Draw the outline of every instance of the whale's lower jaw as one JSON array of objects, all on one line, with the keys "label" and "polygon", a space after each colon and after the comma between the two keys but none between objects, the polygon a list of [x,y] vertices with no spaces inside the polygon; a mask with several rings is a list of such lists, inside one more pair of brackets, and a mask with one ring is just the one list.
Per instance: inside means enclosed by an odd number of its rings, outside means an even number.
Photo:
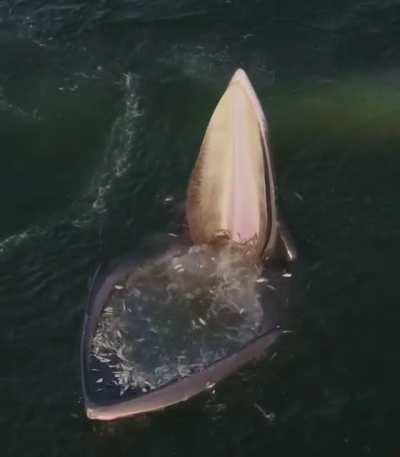
[{"label": "whale's lower jaw", "polygon": [[220,360],[205,370],[176,382],[135,399],[102,404],[91,402],[87,397],[85,400],[85,407],[87,418],[94,420],[109,421],[164,409],[169,406],[185,401],[206,390],[213,388],[214,385],[252,360],[265,356],[282,333],[280,330],[275,329],[269,333],[261,336],[246,346],[240,351],[230,356]]}]

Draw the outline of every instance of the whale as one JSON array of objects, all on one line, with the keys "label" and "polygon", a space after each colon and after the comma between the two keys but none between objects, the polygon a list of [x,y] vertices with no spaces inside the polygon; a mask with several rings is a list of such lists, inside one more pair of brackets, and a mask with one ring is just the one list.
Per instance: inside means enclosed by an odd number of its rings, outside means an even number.
[{"label": "whale", "polygon": [[134,255],[97,274],[93,282],[84,316],[81,344],[81,375],[84,406],[87,418],[97,420],[111,420],[159,410],[187,400],[209,389],[250,362],[258,360],[270,351],[284,332],[282,317],[282,303],[287,301],[287,294],[293,274],[291,269],[297,259],[296,247],[277,205],[277,187],[269,136],[269,129],[262,106],[245,71],[238,68],[231,78],[210,119],[188,183],[185,208],[186,214],[187,235],[161,253],[146,256]]}]

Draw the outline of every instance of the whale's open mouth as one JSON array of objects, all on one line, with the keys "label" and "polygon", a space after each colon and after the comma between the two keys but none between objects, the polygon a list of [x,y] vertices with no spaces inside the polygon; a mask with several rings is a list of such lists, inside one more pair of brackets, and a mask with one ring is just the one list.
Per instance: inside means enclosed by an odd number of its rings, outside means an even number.
[{"label": "whale's open mouth", "polygon": [[[262,332],[265,325],[262,306],[259,301],[259,268],[244,260],[239,251],[226,247],[221,250],[195,246],[183,254],[145,262],[120,279],[113,290],[96,328],[91,349],[92,354],[99,363],[94,365],[111,367],[111,384],[119,389],[120,396],[127,391],[152,391],[172,381],[198,372],[220,359],[235,353]],[[100,380],[96,387],[101,391],[105,384]]]},{"label": "whale's open mouth", "polygon": [[105,277],[91,297],[82,344],[82,365],[86,411],[90,418],[109,420],[162,408],[187,399],[213,385],[248,361],[259,355],[274,342],[280,331],[277,327],[282,299],[279,292],[283,278],[281,269],[270,269],[268,273],[242,254],[241,247],[234,244],[225,244],[221,247],[202,245],[171,252],[166,255],[126,264]]},{"label": "whale's open mouth", "polygon": [[81,359],[83,392],[87,414],[90,418],[108,420],[159,409],[187,399],[211,386],[250,360],[262,354],[279,336],[279,308],[282,303],[281,289],[286,287],[290,276],[282,265],[268,268],[267,275],[261,260],[283,255],[284,260],[294,259],[294,250],[277,216],[273,170],[267,140],[266,124],[261,106],[244,71],[237,70],[211,118],[188,188],[187,217],[193,246],[171,251],[160,257],[124,263],[97,282],[90,297],[83,330]]}]

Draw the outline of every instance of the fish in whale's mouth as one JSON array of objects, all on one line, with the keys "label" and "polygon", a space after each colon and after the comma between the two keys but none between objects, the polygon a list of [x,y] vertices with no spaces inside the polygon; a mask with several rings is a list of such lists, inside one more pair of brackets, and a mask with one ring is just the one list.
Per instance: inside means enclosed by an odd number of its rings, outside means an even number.
[{"label": "fish in whale's mouth", "polygon": [[[260,288],[264,286],[258,266],[243,257],[241,251],[230,244],[218,249],[204,245],[190,248],[188,252],[178,256],[167,257],[159,261],[145,263],[119,280],[115,286],[99,321],[92,342],[92,354],[97,361],[111,369],[112,375],[110,380],[119,390],[120,396],[128,390],[147,392],[158,388],[174,380],[202,370],[216,361],[237,351],[260,334],[265,327],[264,311],[260,301]],[[103,384],[100,380],[98,388]]]}]

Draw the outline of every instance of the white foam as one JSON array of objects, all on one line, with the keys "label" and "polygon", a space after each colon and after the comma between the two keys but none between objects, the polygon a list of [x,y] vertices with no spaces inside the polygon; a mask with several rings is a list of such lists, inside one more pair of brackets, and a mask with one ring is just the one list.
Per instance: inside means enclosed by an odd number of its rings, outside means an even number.
[{"label": "white foam", "polygon": [[143,114],[139,106],[140,99],[137,94],[137,81],[135,77],[132,73],[124,74],[125,96],[124,106],[122,111],[115,121],[111,130],[105,153],[104,167],[103,171],[99,173],[97,180],[95,179],[96,194],[91,206],[94,211],[98,213],[102,213],[106,212],[106,197],[112,189],[115,181],[123,177],[132,165],[130,159],[136,136],[138,121]]}]

